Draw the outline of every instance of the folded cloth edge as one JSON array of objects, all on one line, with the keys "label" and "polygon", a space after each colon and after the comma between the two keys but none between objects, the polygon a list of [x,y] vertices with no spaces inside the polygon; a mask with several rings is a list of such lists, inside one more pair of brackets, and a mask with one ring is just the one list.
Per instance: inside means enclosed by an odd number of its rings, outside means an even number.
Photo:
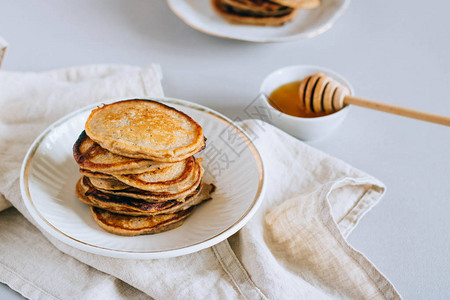
[{"label": "folded cloth edge", "polygon": [[[351,246],[345,239],[364,215],[381,200],[386,190],[385,185],[374,177],[369,176],[358,178],[346,177],[326,183],[313,191],[306,194],[293,197],[284,201],[282,205],[267,212],[264,217],[266,223],[270,227],[279,221],[279,215],[284,210],[283,206],[294,208],[299,199],[311,195],[318,194],[315,199],[319,199],[327,204],[320,206],[319,217],[322,223],[344,252],[355,262],[359,265],[361,269],[370,279],[384,299],[401,299],[400,295],[394,286],[380,270],[363,254]],[[371,187],[357,200],[355,204],[342,219],[336,222],[332,216],[332,208],[329,199],[331,193],[341,187],[349,186],[350,185],[370,185]],[[296,224],[289,225],[296,227]]]},{"label": "folded cloth edge", "polygon": [[373,188],[368,189],[349,211],[338,221],[336,222],[342,235],[346,238],[352,232],[363,216],[371,210],[382,198],[388,188],[382,182],[371,176],[358,178],[346,177],[333,182],[326,196],[327,200],[332,191],[346,183],[353,185],[370,184]]},{"label": "folded cloth edge", "polygon": [[[353,222],[353,227],[345,227],[349,229],[345,233],[348,235],[353,229],[362,217],[376,205],[382,198],[386,190],[385,185],[378,180],[372,177],[365,178],[344,178],[333,183],[328,191],[323,190],[324,196],[328,204],[325,209],[322,210],[321,215],[322,221],[348,255],[352,257],[363,269],[366,273],[377,286],[386,299],[401,299],[400,295],[394,286],[384,274],[363,254],[351,246],[345,239],[346,235],[341,231],[336,222],[330,217],[331,213],[331,207],[328,200],[330,195],[334,189],[340,186],[346,182],[352,182],[357,185],[362,184],[370,184],[374,186],[366,192],[357,203],[343,219],[351,216],[352,218],[349,222]],[[379,185],[378,189],[376,185]]]},{"label": "folded cloth edge", "polygon": [[0,282],[6,283],[11,289],[19,293],[24,296],[34,299],[57,299],[52,295],[48,293],[32,282],[24,278],[12,270],[11,270],[6,266],[0,262]]}]

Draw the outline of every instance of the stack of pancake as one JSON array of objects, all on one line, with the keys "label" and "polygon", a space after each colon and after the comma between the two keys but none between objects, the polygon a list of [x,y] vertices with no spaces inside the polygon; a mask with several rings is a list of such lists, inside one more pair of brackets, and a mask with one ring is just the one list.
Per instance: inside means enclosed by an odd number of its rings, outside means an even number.
[{"label": "stack of pancake", "polygon": [[212,0],[212,5],[216,12],[225,18],[229,22],[235,24],[259,25],[272,26],[279,26],[293,19],[296,14],[298,9],[311,9],[319,6],[321,0],[237,0]]},{"label": "stack of pancake", "polygon": [[173,108],[154,101],[136,99],[117,102],[100,107],[92,111],[85,125],[85,129],[80,135],[73,148],[74,157],[80,168],[81,177],[76,186],[76,194],[79,199],[90,206],[92,215],[99,226],[111,233],[130,236],[155,233],[169,230],[180,226],[186,217],[190,215],[195,206],[210,198],[215,186],[202,182],[203,172],[201,161],[193,156],[205,147],[205,140],[201,126],[185,114]]}]

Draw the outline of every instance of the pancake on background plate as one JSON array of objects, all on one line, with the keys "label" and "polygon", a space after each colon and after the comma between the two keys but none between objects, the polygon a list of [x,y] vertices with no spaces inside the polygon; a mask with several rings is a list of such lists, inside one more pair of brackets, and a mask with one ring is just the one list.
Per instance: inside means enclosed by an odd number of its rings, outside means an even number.
[{"label": "pancake on background plate", "polygon": [[292,20],[297,13],[298,9],[308,9],[317,7],[320,3],[320,0],[275,0],[271,1],[265,0],[211,0],[212,8],[227,21],[233,24],[258,25],[267,26],[280,26]]},{"label": "pancake on background plate", "polygon": [[282,5],[294,8],[305,9],[312,9],[318,7],[320,4],[320,0],[272,0],[272,1],[281,5]]}]

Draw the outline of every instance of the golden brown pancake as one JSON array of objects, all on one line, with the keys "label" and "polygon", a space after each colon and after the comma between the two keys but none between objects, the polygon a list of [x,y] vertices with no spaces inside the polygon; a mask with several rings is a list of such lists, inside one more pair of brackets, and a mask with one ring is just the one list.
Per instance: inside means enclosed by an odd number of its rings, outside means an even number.
[{"label": "golden brown pancake", "polygon": [[171,214],[167,214],[154,216],[132,216],[114,213],[98,208],[91,206],[91,212],[97,224],[106,231],[114,234],[126,236],[134,236],[146,234],[153,234],[162,232],[177,228],[183,223],[184,219],[192,213],[192,209],[190,209]]},{"label": "golden brown pancake", "polygon": [[82,183],[89,189],[95,189],[102,193],[107,195],[119,197],[119,196],[131,198],[139,200],[143,200],[147,202],[163,202],[169,200],[175,200],[182,201],[197,190],[202,182],[201,176],[198,181],[188,189],[182,192],[174,194],[166,193],[156,193],[142,190],[134,188],[130,188],[123,190],[108,190],[100,188],[95,187],[91,182],[88,177],[84,176]]},{"label": "golden brown pancake", "polygon": [[223,4],[231,6],[235,12],[245,14],[249,14],[249,15],[253,14],[256,16],[273,16],[282,15],[292,10],[292,8],[281,5],[270,1],[264,0],[220,0]]},{"label": "golden brown pancake", "polygon": [[287,8],[282,13],[278,12],[272,14],[268,12],[260,13],[248,10],[248,11],[236,8],[223,2],[223,0],[211,0],[212,6],[217,13],[230,23],[235,24],[257,25],[270,26],[279,26],[293,19],[297,12],[297,9]]},{"label": "golden brown pancake", "polygon": [[202,127],[187,115],[173,108],[155,101],[134,99],[107,104],[92,111],[85,125],[86,134],[103,148],[115,154],[133,158],[146,159],[163,162],[174,162],[183,160],[202,150],[205,144]]},{"label": "golden brown pancake", "polygon": [[122,190],[126,189],[131,188],[130,186],[120,181],[113,177],[111,178],[107,178],[89,177],[89,180],[94,187],[103,189],[108,190]]},{"label": "golden brown pancake", "polygon": [[200,177],[198,182],[192,186],[188,189],[179,193],[173,194],[165,192],[159,193],[146,191],[134,188],[131,188],[123,190],[109,190],[97,188],[99,191],[112,196],[122,196],[142,200],[149,202],[157,202],[170,200],[175,199],[181,200],[185,198],[198,188],[202,181]]},{"label": "golden brown pancake", "polygon": [[[173,108],[154,101],[134,99],[104,105],[92,111],[85,125],[85,130],[80,135],[73,148],[74,157],[80,167],[80,173],[84,175],[76,184],[76,194],[79,200],[89,205],[94,219],[98,225],[107,231],[115,234],[130,236],[156,233],[172,229],[181,225],[185,218],[190,215],[195,206],[211,198],[211,194],[215,188],[213,184],[202,184],[204,170],[201,166],[202,159],[197,160],[192,156],[204,148],[206,140],[200,125],[183,113]],[[279,14],[276,8],[278,4],[270,4],[266,10],[270,14]],[[235,0],[253,2],[258,0]]]},{"label": "golden brown pancake", "polygon": [[[199,168],[189,175],[191,176],[183,181],[181,185],[168,186],[167,189],[174,190],[178,190],[177,192],[167,191],[162,191],[158,192],[152,191],[148,191],[136,188],[130,188],[122,190],[109,190],[98,188],[101,192],[111,195],[124,196],[132,198],[139,199],[151,202],[164,201],[172,199],[182,199],[186,197],[190,194],[200,185],[204,171],[200,166]],[[187,186],[186,182],[192,183]],[[183,190],[179,190],[180,187],[183,187]]]},{"label": "golden brown pancake", "polygon": [[166,167],[170,164],[166,163],[157,162],[145,159],[136,159],[114,154],[100,146],[87,136],[85,131],[83,131],[73,146],[73,154],[76,161],[81,169],[95,173],[122,174],[134,174],[158,170],[156,169]]},{"label": "golden brown pancake", "polygon": [[204,201],[211,199],[210,194],[214,192],[215,186],[208,184],[200,185],[195,191],[186,198],[182,200],[169,200],[161,202],[149,202],[132,198],[119,196],[114,196],[106,194],[90,186],[86,177],[82,177],[78,182],[76,186],[76,193],[79,200],[87,204],[107,210],[115,213],[119,213],[129,215],[152,215],[173,213],[190,208],[191,207],[199,204]]},{"label": "golden brown pancake", "polygon": [[79,170],[83,175],[87,176],[94,187],[105,190],[122,190],[130,188],[136,188],[149,191],[160,192],[165,192],[176,193],[189,187],[197,181],[197,175],[199,166],[197,166],[193,156],[183,161],[170,164],[170,166],[153,171],[139,174],[115,175],[110,175],[102,173]]},{"label": "golden brown pancake", "polygon": [[153,192],[160,192],[177,193],[187,189],[195,183],[201,174],[201,167],[197,161],[192,157],[191,157],[179,163],[180,167],[175,169],[173,172],[167,172],[161,176],[157,175],[164,170],[155,171],[154,173],[150,172],[139,174],[119,175],[115,175],[116,178],[122,182],[130,186],[143,190]]},{"label": "golden brown pancake", "polygon": [[272,0],[272,1],[281,5],[290,7],[294,8],[305,9],[313,9],[319,6],[320,4],[320,0]]},{"label": "golden brown pancake", "polygon": [[111,179],[116,178],[111,175],[99,172],[93,172],[85,169],[81,169],[80,167],[79,171],[81,174],[90,178],[107,179]]},{"label": "golden brown pancake", "polygon": [[[151,191],[163,186],[164,187],[170,186],[171,190],[176,190],[177,187],[182,189],[182,185],[189,186],[196,177],[193,173],[196,169],[194,157],[190,157],[180,162],[170,163],[163,163],[168,166],[161,167],[151,171],[139,174],[113,175],[97,172],[92,172],[84,169],[80,169],[80,173],[90,178],[91,183],[97,188],[108,190],[121,190],[133,187]],[[200,163],[201,159],[198,160]]]}]

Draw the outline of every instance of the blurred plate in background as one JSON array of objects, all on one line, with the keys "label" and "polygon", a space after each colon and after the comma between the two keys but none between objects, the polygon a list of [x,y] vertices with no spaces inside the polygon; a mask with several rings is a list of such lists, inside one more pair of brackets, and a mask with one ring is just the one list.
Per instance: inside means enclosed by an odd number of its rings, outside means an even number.
[{"label": "blurred plate in background", "polygon": [[188,25],[198,30],[207,34],[219,37],[252,42],[284,42],[310,38],[318,35],[331,28],[334,24],[343,14],[350,3],[350,0],[321,0],[320,6],[314,9],[308,10],[300,10],[292,21],[280,26],[273,27],[269,26],[239,25],[230,24],[214,11],[209,0],[167,0],[171,10]]}]

